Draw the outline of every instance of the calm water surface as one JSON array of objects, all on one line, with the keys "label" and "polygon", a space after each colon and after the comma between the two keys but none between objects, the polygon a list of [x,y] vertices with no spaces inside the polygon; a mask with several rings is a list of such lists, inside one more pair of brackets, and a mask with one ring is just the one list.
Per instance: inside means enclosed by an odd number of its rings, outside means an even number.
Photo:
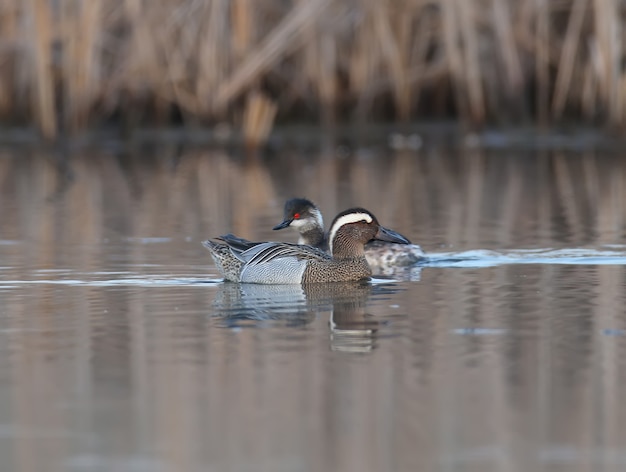
[{"label": "calm water surface", "polygon": [[[3,150],[0,160],[0,470],[17,471],[624,471],[626,460],[626,160],[611,154],[462,150],[430,145],[418,152],[392,152],[383,146],[358,149],[331,146],[321,151],[285,150],[255,161],[237,158],[225,152],[163,145],[147,151],[118,153],[103,146],[75,153],[60,164],[58,153],[19,149]],[[418,241],[430,257],[423,266],[397,271],[368,283],[268,287],[224,284],[200,241],[229,231],[253,239],[296,240],[291,233],[270,231],[281,219],[284,199],[305,195],[319,204],[328,222],[337,211],[357,204],[373,211],[382,223]]]}]

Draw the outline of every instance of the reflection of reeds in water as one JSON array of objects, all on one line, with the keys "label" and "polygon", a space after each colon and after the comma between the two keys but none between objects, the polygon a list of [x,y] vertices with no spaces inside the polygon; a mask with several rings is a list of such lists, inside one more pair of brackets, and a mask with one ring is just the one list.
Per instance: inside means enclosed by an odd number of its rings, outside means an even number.
[{"label": "reflection of reeds in water", "polygon": [[[131,468],[136,465],[113,461],[145,454],[166,470],[191,470],[218,466],[275,470],[285,463],[291,471],[296,457],[306,457],[321,470],[438,470],[442,463],[501,471],[514,462],[520,470],[536,470],[545,457],[566,461],[562,445],[567,444],[583,458],[615,458],[624,441],[622,388],[623,338],[601,336],[602,328],[624,329],[624,267],[600,266],[597,279],[580,266],[536,266],[475,270],[425,269],[421,280],[404,291],[376,298],[377,285],[339,291],[312,287],[304,294],[315,303],[333,305],[335,326],[360,335],[361,347],[380,347],[359,357],[328,349],[346,346],[338,335],[329,340],[328,318],[322,315],[292,327],[281,325],[266,329],[222,330],[207,315],[219,294],[216,287],[130,288],[29,285],[3,291],[2,322],[5,425],[22,425],[3,461],[16,470],[49,470],[84,461],[75,451],[85,451],[85,438],[97,437],[104,468]],[[275,156],[269,164],[238,162],[222,152],[160,150],[156,153],[117,160],[95,153],[70,159],[71,181],[40,154],[0,158],[0,206],[2,237],[22,243],[2,246],[4,270],[31,277],[35,269],[68,267],[93,273],[119,265],[152,273],[156,256],[167,266],[191,261],[209,267],[210,259],[198,241],[229,230],[251,238],[279,237],[269,228],[280,220],[284,197],[306,195],[320,204],[328,217],[349,204],[370,207],[382,221],[435,251],[440,243],[453,244],[456,249],[623,243],[626,224],[626,166],[617,155],[519,155],[514,152],[452,156],[434,150],[341,161],[310,156]],[[373,310],[382,322],[398,309],[400,328],[391,339],[387,325],[372,326],[366,314]],[[121,239],[127,236],[173,238],[166,251]],[[455,328],[500,328],[504,334],[459,335]]]},{"label": "reflection of reeds in water", "polygon": [[[624,124],[624,71],[622,66],[623,8],[618,1],[561,0],[478,1],[438,0],[433,2],[356,0],[348,5],[338,0],[197,2],[190,0],[172,0],[145,5],[139,0],[89,1],[7,0],[0,7],[0,38],[5,46],[0,52],[3,73],[0,79],[0,111],[5,117],[25,116],[37,123],[45,136],[54,137],[61,128],[79,129],[117,110],[130,124],[170,119],[172,107],[180,112],[185,120],[230,121],[245,128],[243,112],[252,105],[243,98],[258,90],[268,94],[283,116],[304,111],[331,120],[338,116],[376,116],[406,118],[450,112],[475,124],[490,119],[560,118],[571,113],[586,119],[601,118],[612,124]],[[266,119],[264,127],[271,127],[272,120]]]},{"label": "reflection of reeds in water", "polygon": [[274,155],[271,162],[235,160],[222,151],[178,151],[174,147],[158,151],[162,154],[148,162],[141,156],[127,156],[124,167],[115,159],[70,159],[65,166],[57,168],[52,159],[36,163],[32,155],[24,152],[20,159],[0,158],[1,212],[10,238],[93,240],[118,234],[142,236],[192,235],[200,239],[229,232],[251,239],[295,239],[293,232],[272,232],[271,227],[281,221],[284,199],[295,196],[305,196],[319,204],[328,225],[337,212],[352,206],[362,206],[374,212],[382,223],[403,233],[430,251],[438,244],[450,244],[459,249],[494,248],[618,243],[623,241],[626,224],[626,169],[617,156],[556,152],[552,155],[531,155],[509,151],[506,156],[472,151],[473,156],[450,157],[432,150],[417,154],[405,152],[360,160],[358,150],[354,156],[339,160],[287,153]]}]

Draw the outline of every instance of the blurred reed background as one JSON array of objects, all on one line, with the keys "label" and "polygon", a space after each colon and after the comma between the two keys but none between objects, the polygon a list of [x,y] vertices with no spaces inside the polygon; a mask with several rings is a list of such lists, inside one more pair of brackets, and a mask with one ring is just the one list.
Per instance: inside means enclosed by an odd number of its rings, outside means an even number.
[{"label": "blurred reed background", "polygon": [[193,123],[209,127],[221,122],[240,127],[251,141],[259,140],[272,128],[274,120],[303,119],[331,123],[347,120],[416,119],[428,117],[457,117],[467,124],[537,122],[544,124],[569,119],[615,127],[625,124],[624,3],[617,0],[222,0],[205,1],[191,0],[4,0],[0,5],[0,118],[6,123],[35,123],[47,138],[112,121],[131,128],[143,125]]}]

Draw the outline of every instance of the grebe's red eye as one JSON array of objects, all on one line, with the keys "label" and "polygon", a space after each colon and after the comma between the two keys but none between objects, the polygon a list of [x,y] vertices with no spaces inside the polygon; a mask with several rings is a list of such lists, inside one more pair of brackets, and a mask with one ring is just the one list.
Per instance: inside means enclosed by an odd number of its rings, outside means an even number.
[{"label": "grebe's red eye", "polygon": [[298,213],[296,213],[293,215],[294,219],[299,219],[301,215]]}]

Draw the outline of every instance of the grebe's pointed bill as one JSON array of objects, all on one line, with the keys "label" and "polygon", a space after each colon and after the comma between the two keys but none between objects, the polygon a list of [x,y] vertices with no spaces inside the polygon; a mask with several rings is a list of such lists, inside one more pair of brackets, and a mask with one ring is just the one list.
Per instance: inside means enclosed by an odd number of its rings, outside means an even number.
[{"label": "grebe's pointed bill", "polygon": [[390,229],[380,226],[376,235],[374,239],[378,240],[401,244],[412,244],[407,238],[396,232]]},{"label": "grebe's pointed bill", "polygon": [[286,228],[290,226],[293,221],[293,219],[285,219],[284,221],[274,227],[273,226],[273,230],[278,230]]}]

